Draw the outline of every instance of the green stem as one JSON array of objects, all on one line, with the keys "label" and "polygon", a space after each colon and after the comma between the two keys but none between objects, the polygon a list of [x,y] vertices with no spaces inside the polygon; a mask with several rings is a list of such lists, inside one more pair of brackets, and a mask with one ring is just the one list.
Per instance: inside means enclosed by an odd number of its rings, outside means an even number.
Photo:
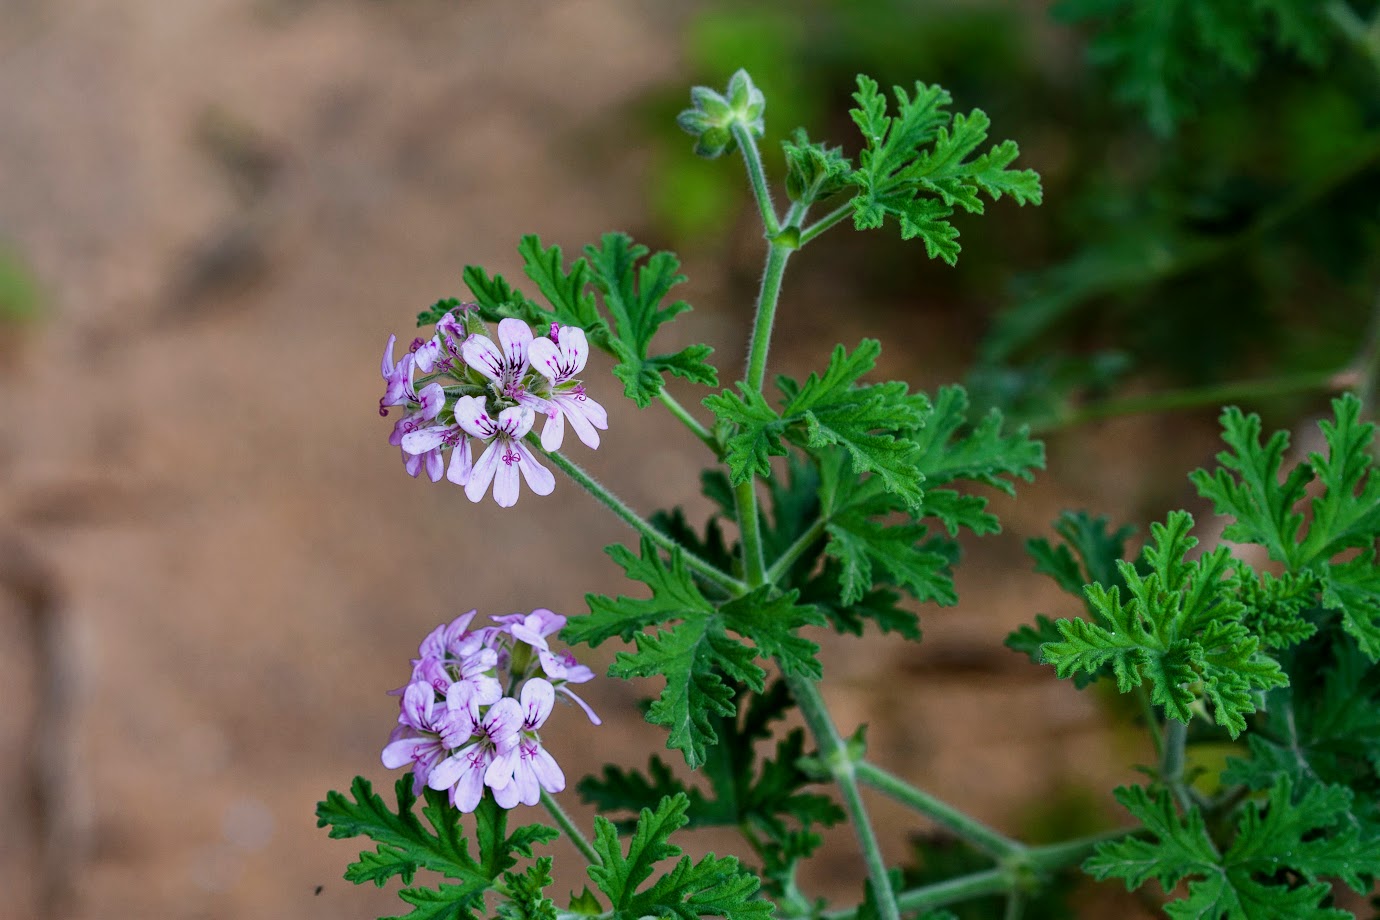
[{"label": "green stem", "polygon": [[755,479],[751,478],[745,482],[734,486],[735,514],[738,521],[744,577],[748,588],[755,589],[767,583],[763,545],[760,527],[760,514],[755,488]]},{"label": "green stem", "polygon": [[799,238],[799,246],[803,247],[814,239],[846,218],[853,212],[853,208],[851,199],[829,212],[801,231]]},{"label": "green stem", "polygon": [[[907,912],[927,910],[984,896],[1002,894],[1011,890],[1012,882],[1008,874],[1002,869],[989,869],[942,882],[911,889],[896,895],[896,907]],[[823,912],[820,920],[856,920],[858,911],[854,909]]]},{"label": "green stem", "polygon": [[1058,843],[1033,847],[1029,848],[1024,855],[1025,864],[1037,872],[1049,872],[1083,862],[1100,844],[1121,840],[1144,829],[1139,827],[1118,829]]},{"label": "green stem", "polygon": [[690,414],[688,410],[666,391],[663,386],[657,396],[666,408],[721,460],[721,449],[710,431]]},{"label": "green stem", "polygon": [[569,840],[577,849],[590,866],[602,866],[602,858],[589,841],[552,796],[543,789],[541,793],[541,801],[557,824]]},{"label": "green stem", "polygon": [[675,541],[659,531],[583,470],[561,454],[545,451],[535,437],[529,434],[527,440],[529,445],[558,468],[631,527],[660,547],[668,551],[679,550],[683,560],[688,567],[717,587],[732,595],[743,594],[746,589],[744,584],[682,547]]},{"label": "green stem", "polygon": [[761,392],[765,378],[767,359],[784,272],[792,247],[773,241],[770,246],[757,303],[756,313],[750,342],[745,384],[749,390]]},{"label": "green stem", "polygon": [[1209,406],[1217,407],[1234,402],[1321,391],[1337,391],[1346,389],[1354,376],[1346,372],[1328,371],[1300,373],[1279,378],[1231,382],[1203,387],[1169,391],[1142,396],[1106,400],[1083,407],[1069,410],[1054,419],[1031,426],[1034,434],[1044,434],[1051,431],[1118,417],[1161,412],[1181,411]]},{"label": "green stem", "polygon": [[861,761],[855,766],[857,779],[941,825],[978,848],[999,859],[1022,853],[1026,850],[1025,846],[879,767],[866,761]]},{"label": "green stem", "polygon": [[817,520],[788,547],[772,564],[765,574],[768,583],[777,584],[796,561],[812,544],[822,536],[828,523],[826,518],[822,517]]},{"label": "green stem", "polygon": [[780,224],[770,197],[770,192],[756,141],[746,126],[735,120],[730,130],[742,153],[748,176],[767,236],[775,236],[780,230]]},{"label": "green stem", "polygon": [[1170,717],[1166,722],[1163,738],[1164,742],[1160,762],[1160,777],[1172,794],[1184,813],[1188,813],[1194,805],[1185,782],[1185,761],[1187,730],[1188,725]]},{"label": "green stem", "polygon": [[840,789],[865,861],[876,901],[879,920],[899,920],[898,904],[891,887],[886,865],[858,787],[855,764],[837,730],[815,683],[807,677],[787,673],[785,678],[806,725],[813,736],[821,757]]}]

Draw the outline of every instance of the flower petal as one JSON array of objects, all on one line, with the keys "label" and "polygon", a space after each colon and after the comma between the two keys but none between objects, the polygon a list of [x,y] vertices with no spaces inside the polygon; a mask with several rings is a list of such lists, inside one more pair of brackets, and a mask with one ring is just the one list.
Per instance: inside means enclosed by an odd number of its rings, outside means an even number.
[{"label": "flower petal", "polygon": [[490,443],[473,467],[468,482],[464,485],[466,497],[472,502],[477,503],[483,500],[500,464],[500,455],[503,449],[498,439]]},{"label": "flower petal", "polygon": [[520,699],[523,715],[523,729],[531,732],[541,727],[551,712],[554,703],[555,691],[549,682],[541,678],[534,678],[528,680],[521,689]]},{"label": "flower petal", "polygon": [[559,410],[559,402],[557,402],[557,411],[548,415],[546,423],[543,428],[541,435],[541,443],[543,448],[548,451],[557,451],[563,442],[565,413]]},{"label": "flower petal", "polygon": [[427,428],[413,431],[403,435],[401,439],[401,448],[409,454],[420,455],[439,447],[445,442],[445,433],[450,430],[448,426],[433,426]]},{"label": "flower petal", "polygon": [[495,502],[501,507],[511,507],[516,504],[520,494],[518,469],[521,455],[513,449],[518,445],[503,438],[495,439],[494,445],[502,448],[500,462],[496,464],[493,494]]},{"label": "flower petal", "polygon": [[453,409],[456,422],[465,432],[474,437],[486,440],[493,437],[498,430],[498,426],[488,414],[484,400],[475,396],[462,396],[457,398]]},{"label": "flower petal", "polygon": [[501,379],[505,364],[503,352],[488,337],[478,334],[468,336],[461,347],[462,356],[466,364],[478,371],[489,380],[496,381]]},{"label": "flower petal", "polygon": [[509,367],[515,369],[520,368],[527,363],[528,347],[533,340],[533,332],[526,322],[515,318],[505,318],[498,325],[499,342]]},{"label": "flower petal", "polygon": [[462,438],[453,450],[447,473],[447,479],[453,483],[463,486],[467,484],[473,467],[469,438]]},{"label": "flower petal", "polygon": [[554,489],[555,482],[553,474],[547,468],[540,464],[530,450],[523,443],[514,441],[512,445],[518,456],[518,465],[529,487],[537,495],[549,495]]}]

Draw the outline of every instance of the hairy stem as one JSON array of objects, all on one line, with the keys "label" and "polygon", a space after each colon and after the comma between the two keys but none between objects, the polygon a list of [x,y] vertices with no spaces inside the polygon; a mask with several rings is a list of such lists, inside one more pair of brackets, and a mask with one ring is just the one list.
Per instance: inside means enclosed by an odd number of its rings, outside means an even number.
[{"label": "hairy stem", "polygon": [[746,590],[744,584],[682,547],[674,540],[659,531],[630,508],[615,495],[578,466],[559,453],[549,452],[542,448],[535,436],[529,435],[527,440],[529,445],[552,463],[623,521],[658,546],[668,551],[679,550],[682,558],[688,567],[711,583],[732,595],[742,594]]},{"label": "hairy stem", "polygon": [[[1012,889],[1011,877],[1003,870],[994,868],[898,893],[895,899],[898,908],[909,913],[927,910],[980,897],[1005,893]],[[825,912],[821,916],[821,920],[856,920],[858,910],[851,909]]]},{"label": "hairy stem", "polygon": [[577,849],[585,860],[592,866],[602,866],[602,859],[589,841],[553,797],[543,789],[541,793],[541,801],[551,815],[557,825],[567,838]]},{"label": "hairy stem", "polygon": [[771,565],[766,574],[767,582],[774,584],[778,583],[801,555],[823,535],[828,522],[826,518],[822,517],[817,520],[788,547]]},{"label": "hairy stem", "polygon": [[865,760],[856,764],[856,775],[861,781],[939,824],[978,848],[999,859],[1024,852],[1025,846],[879,767]]},{"label": "hairy stem", "polygon": [[747,127],[736,120],[730,130],[743,156],[748,177],[767,235],[772,237],[780,231],[780,224],[771,199],[770,192],[756,141]]},{"label": "hairy stem", "polygon": [[1186,784],[1184,771],[1187,731],[1187,724],[1171,718],[1166,721],[1163,737],[1160,765],[1160,778],[1171,792],[1182,811],[1186,813],[1192,809],[1193,803]]},{"label": "hairy stem", "polygon": [[676,418],[715,454],[717,458],[721,459],[721,449],[708,429],[690,414],[688,410],[666,391],[664,387],[658,392],[658,398],[671,413]]},{"label": "hairy stem", "polygon": [[802,716],[818,747],[820,755],[840,789],[865,861],[876,901],[879,920],[899,920],[898,904],[890,883],[884,858],[862,799],[855,772],[856,766],[836,728],[815,683],[806,677],[788,674],[785,678]]},{"label": "hairy stem", "polygon": [[832,210],[801,231],[799,238],[799,246],[803,247],[826,231],[847,218],[853,211],[852,201],[850,199]]}]

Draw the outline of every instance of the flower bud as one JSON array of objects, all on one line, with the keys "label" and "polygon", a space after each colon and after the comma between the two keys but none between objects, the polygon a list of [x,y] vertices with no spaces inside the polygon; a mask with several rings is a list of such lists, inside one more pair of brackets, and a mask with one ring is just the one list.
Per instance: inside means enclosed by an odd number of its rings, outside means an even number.
[{"label": "flower bud", "polygon": [[697,137],[695,154],[708,158],[715,158],[736,148],[732,132],[734,124],[742,125],[757,138],[764,133],[765,96],[754,85],[746,71],[740,69],[729,80],[727,96],[704,86],[691,89],[692,108],[682,111],[677,118],[678,125],[687,132]]}]

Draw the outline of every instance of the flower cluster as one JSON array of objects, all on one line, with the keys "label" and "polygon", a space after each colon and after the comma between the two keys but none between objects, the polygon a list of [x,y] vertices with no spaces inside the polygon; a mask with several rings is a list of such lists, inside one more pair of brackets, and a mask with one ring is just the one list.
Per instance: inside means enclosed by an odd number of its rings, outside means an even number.
[{"label": "flower cluster", "polygon": [[562,628],[567,619],[546,609],[491,618],[496,625],[470,629],[476,610],[438,627],[422,641],[409,683],[402,689],[398,723],[382,753],[382,763],[389,768],[412,767],[415,795],[425,787],[448,791],[452,804],[464,813],[473,812],[488,787],[501,807],[538,804],[542,789],[555,794],[565,788],[565,776],[553,757],[543,748],[537,731],[545,722],[559,693],[579,705],[596,726],[601,720],[569,687],[593,679],[592,670],[576,661],[569,651],[554,652],[546,640]]},{"label": "flower cluster", "polygon": [[584,444],[597,449],[600,429],[608,429],[605,408],[587,396],[577,375],[584,371],[589,349],[583,329],[551,323],[548,335],[536,337],[526,323],[510,317],[499,322],[496,343],[483,322],[467,310],[458,318],[451,312],[442,317],[431,340],[417,338],[398,362],[393,359],[396,337],[390,335],[380,368],[387,388],[379,403],[382,416],[393,406],[404,407],[404,416],[396,422],[389,443],[402,449],[406,471],[415,478],[424,468],[433,483],[443,476],[464,488],[468,499],[478,503],[490,489],[497,504],[509,508],[518,500],[520,477],[535,494],[546,495],[554,489],[554,477],[523,442],[540,413],[546,418],[541,434],[542,448],[553,452],[563,444],[566,420]]}]

